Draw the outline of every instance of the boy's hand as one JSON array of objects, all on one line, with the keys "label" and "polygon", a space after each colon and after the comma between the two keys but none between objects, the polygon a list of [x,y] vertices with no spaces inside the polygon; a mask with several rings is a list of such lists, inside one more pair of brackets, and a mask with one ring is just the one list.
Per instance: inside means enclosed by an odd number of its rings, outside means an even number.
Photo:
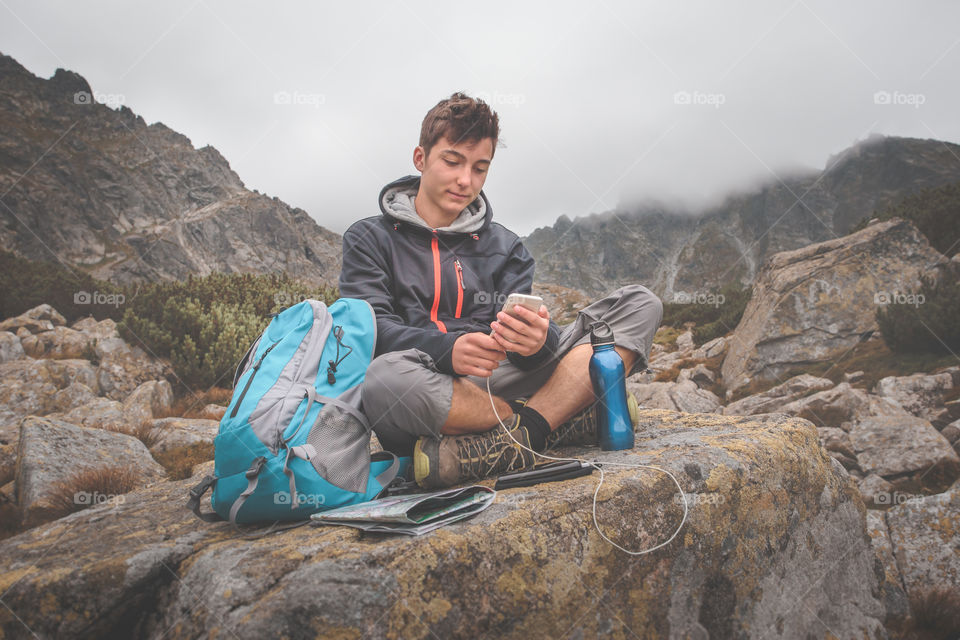
[{"label": "boy's hand", "polygon": [[491,322],[491,327],[494,331],[493,338],[503,350],[515,352],[523,356],[533,355],[541,349],[546,340],[549,326],[549,313],[545,305],[541,305],[537,314],[520,305],[514,305],[515,317],[502,311],[497,314],[498,321]]},{"label": "boy's hand", "polygon": [[463,334],[455,342],[452,354],[452,365],[455,372],[462,375],[473,375],[481,377],[489,377],[506,355],[504,351],[492,337],[478,332]]}]

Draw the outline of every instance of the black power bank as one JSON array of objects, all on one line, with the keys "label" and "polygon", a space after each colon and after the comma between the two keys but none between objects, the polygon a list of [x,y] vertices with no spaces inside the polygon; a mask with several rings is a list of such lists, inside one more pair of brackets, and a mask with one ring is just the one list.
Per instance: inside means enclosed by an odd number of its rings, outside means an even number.
[{"label": "black power bank", "polygon": [[507,489],[534,485],[541,483],[559,481],[589,475],[596,469],[592,464],[584,463],[577,461],[557,462],[547,464],[528,471],[519,472],[500,476],[494,486],[495,490]]}]

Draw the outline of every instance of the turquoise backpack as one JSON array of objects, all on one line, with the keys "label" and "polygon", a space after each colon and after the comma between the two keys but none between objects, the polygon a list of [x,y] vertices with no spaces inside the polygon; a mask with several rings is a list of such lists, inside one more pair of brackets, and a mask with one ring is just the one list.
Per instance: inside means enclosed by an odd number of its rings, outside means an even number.
[{"label": "turquoise backpack", "polygon": [[[306,300],[277,313],[241,361],[234,376],[234,392],[215,439],[215,476],[208,476],[190,491],[189,508],[204,521],[229,520],[232,524],[306,519],[315,512],[375,499],[410,461],[386,452],[369,454],[370,426],[359,408],[360,386],[375,351],[376,325],[373,309],[364,300],[343,298],[328,307],[317,300]],[[200,513],[200,498],[211,486],[213,513]]]}]

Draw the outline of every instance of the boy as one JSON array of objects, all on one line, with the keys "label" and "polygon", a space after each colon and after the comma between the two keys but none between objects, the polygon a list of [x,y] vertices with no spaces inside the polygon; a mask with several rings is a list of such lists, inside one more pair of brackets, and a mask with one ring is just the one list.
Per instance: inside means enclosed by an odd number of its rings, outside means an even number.
[{"label": "boy", "polygon": [[[516,305],[511,316],[500,310],[509,293],[531,293],[535,262],[516,235],[492,220],[492,207],[482,190],[499,138],[498,116],[484,102],[456,92],[426,113],[412,161],[421,176],[407,176],[385,186],[379,197],[381,215],[359,220],[344,233],[340,295],[368,300],[377,314],[377,349],[361,390],[363,409],[384,448],[400,455],[412,455],[416,481],[425,488],[436,488],[531,467],[535,456],[523,447],[541,451],[558,444],[595,442],[597,417],[587,367],[590,356],[589,325],[599,319],[611,325],[628,374],[644,368],[663,311],[659,299],[641,285],[626,286],[581,310],[576,321],[561,331],[542,304],[536,313]],[[485,387],[488,380],[493,396],[492,403]],[[500,424],[500,420],[510,428],[509,437]]]}]

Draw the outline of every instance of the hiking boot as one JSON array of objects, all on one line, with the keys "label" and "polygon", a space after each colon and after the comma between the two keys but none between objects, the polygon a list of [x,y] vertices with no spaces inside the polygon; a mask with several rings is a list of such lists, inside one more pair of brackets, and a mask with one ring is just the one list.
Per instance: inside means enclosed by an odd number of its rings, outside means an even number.
[{"label": "hiking boot", "polygon": [[[545,452],[560,446],[573,446],[594,445],[598,444],[599,402],[595,402],[553,431],[546,439],[546,445]],[[634,395],[627,391],[627,404],[631,422],[635,430],[639,421],[638,412],[638,404]]]},{"label": "hiking boot", "polygon": [[[464,482],[478,480],[488,476],[521,471],[534,465],[534,454],[530,451],[519,447],[504,431],[499,425],[492,430],[484,433],[455,436],[445,436],[439,439],[425,437],[418,439],[414,450],[413,459],[415,480],[422,488],[429,489],[441,488]],[[519,418],[515,416],[510,435],[525,447],[530,448],[530,438],[527,428],[519,425]]]}]

